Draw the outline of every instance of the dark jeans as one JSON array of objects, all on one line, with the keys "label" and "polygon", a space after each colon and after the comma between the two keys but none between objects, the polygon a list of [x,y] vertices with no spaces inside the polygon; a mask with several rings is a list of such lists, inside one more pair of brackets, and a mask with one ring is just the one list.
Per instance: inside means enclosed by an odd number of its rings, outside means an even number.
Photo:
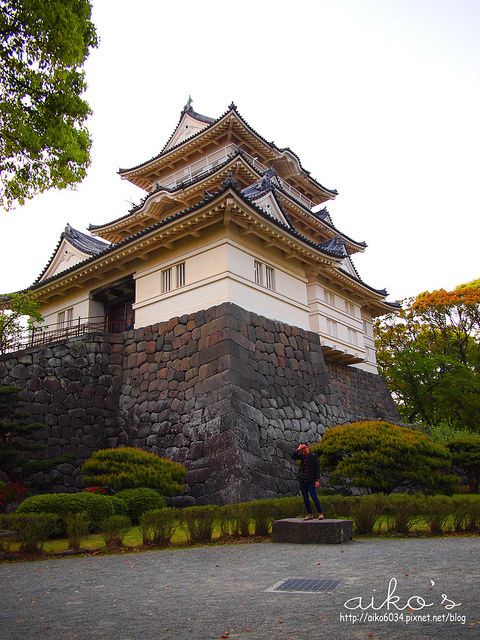
[{"label": "dark jeans", "polygon": [[309,493],[314,503],[317,510],[318,514],[322,514],[322,509],[316,492],[315,483],[313,482],[309,483],[299,482],[300,488],[304,502],[306,508],[307,514],[312,514],[312,509],[310,504]]}]

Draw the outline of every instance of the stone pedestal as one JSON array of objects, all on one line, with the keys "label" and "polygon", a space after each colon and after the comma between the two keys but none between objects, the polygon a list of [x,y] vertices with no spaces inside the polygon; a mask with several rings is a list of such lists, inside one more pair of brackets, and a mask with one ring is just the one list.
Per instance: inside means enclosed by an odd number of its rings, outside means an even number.
[{"label": "stone pedestal", "polygon": [[338,544],[346,542],[352,539],[353,523],[351,520],[321,520],[315,519],[306,521],[302,519],[288,518],[273,522],[272,529],[272,542],[284,542],[302,544]]}]

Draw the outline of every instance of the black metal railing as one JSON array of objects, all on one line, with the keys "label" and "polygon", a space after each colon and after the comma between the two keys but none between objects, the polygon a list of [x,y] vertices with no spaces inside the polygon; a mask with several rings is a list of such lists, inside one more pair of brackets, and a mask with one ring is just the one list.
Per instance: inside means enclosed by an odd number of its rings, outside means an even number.
[{"label": "black metal railing", "polygon": [[125,326],[125,322],[119,321],[109,321],[100,315],[96,317],[80,318],[74,321],[70,321],[37,327],[32,326],[19,332],[13,337],[6,337],[0,341],[0,354],[10,353],[32,347],[42,346],[54,342],[93,333],[120,333],[132,327]]}]

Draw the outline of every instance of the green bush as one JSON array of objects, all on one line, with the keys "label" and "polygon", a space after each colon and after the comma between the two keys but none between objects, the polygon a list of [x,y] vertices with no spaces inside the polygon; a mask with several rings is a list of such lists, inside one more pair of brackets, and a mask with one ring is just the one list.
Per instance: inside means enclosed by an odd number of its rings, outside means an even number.
[{"label": "green bush", "polygon": [[480,531],[480,499],[470,499],[470,505],[465,527],[467,531],[473,532]]},{"label": "green bush", "polygon": [[451,497],[452,507],[452,517],[454,529],[456,532],[460,532],[464,530],[468,527],[469,515],[471,512],[473,504],[472,500],[468,497],[460,495],[455,495]]},{"label": "green bush", "polygon": [[274,502],[273,500],[261,499],[259,500],[255,500],[248,502],[248,511],[254,526],[254,535],[259,536],[266,536],[269,534],[271,526],[276,517]]},{"label": "green bush", "polygon": [[87,511],[77,513],[66,516],[66,529],[68,540],[68,548],[75,551],[79,551],[81,546],[82,539],[88,534],[89,528],[89,519]]},{"label": "green bush", "polygon": [[138,488],[125,489],[116,493],[116,497],[120,499],[126,503],[129,517],[134,524],[138,524],[141,516],[148,511],[164,508],[166,506],[165,501],[159,493],[153,489],[145,487],[140,487]]},{"label": "green bush", "polygon": [[57,515],[48,513],[44,514],[36,513],[17,513],[6,515],[9,528],[15,532],[17,540],[20,542],[19,552],[38,554],[42,550],[44,543],[53,532],[58,519]]},{"label": "green bush", "polygon": [[294,496],[292,497],[288,497],[273,499],[272,502],[272,514],[275,519],[294,518],[302,514],[304,510],[304,504],[301,496]]},{"label": "green bush", "polygon": [[437,535],[443,533],[449,520],[453,513],[452,500],[446,496],[438,495],[433,496],[424,496],[422,504],[423,517],[432,534]]},{"label": "green bush", "polygon": [[177,509],[169,507],[150,511],[143,514],[140,519],[140,530],[142,534],[144,546],[153,544],[163,546],[165,546],[169,544],[179,522],[179,513]]},{"label": "green bush", "polygon": [[106,496],[90,493],[77,492],[79,493],[68,493],[42,494],[26,498],[19,506],[16,513],[52,513],[61,517],[57,524],[56,533],[63,534],[66,532],[66,517],[83,511],[87,512],[90,522],[90,530],[93,532],[99,530],[101,521],[114,514],[114,508],[111,500]]},{"label": "green bush", "polygon": [[128,507],[126,501],[121,498],[117,495],[113,496],[104,496],[112,505],[114,511],[113,515],[124,515],[128,516],[129,512]]},{"label": "green bush", "polygon": [[215,523],[219,517],[219,507],[215,505],[206,505],[204,506],[198,506],[186,507],[180,510],[182,524],[187,534],[189,543],[191,544],[204,543],[209,543],[212,538]]},{"label": "green bush", "polygon": [[131,522],[128,516],[120,515],[113,515],[102,521],[101,526],[101,532],[107,547],[115,547],[123,545],[123,541],[131,526]]},{"label": "green bush", "polygon": [[231,533],[237,536],[248,537],[250,534],[250,515],[247,502],[240,502],[221,508],[223,509],[227,508],[231,515]]},{"label": "green bush", "polygon": [[399,488],[406,490],[420,490],[425,489],[451,493],[458,482],[456,477],[445,473],[450,467],[451,459],[449,451],[444,445],[434,442],[427,436],[418,431],[380,421],[366,421],[334,427],[327,430],[320,443],[311,448],[318,455],[321,470],[332,472],[328,483],[342,490],[350,490],[354,488],[363,488],[373,493],[390,493]]},{"label": "green bush", "polygon": [[91,458],[82,465],[83,480],[86,486],[107,486],[115,490],[139,487],[148,487],[157,489],[162,495],[171,496],[182,494],[184,477],[187,471],[185,467],[166,458],[161,458],[154,453],[150,453],[134,447],[123,447],[121,448],[100,450],[93,453]]},{"label": "green bush", "polygon": [[372,534],[375,525],[379,518],[385,513],[386,505],[386,496],[379,494],[372,495],[356,496],[345,497],[345,503],[350,517],[354,523],[356,533],[361,534]]},{"label": "green bush", "polygon": [[401,534],[407,534],[414,524],[418,523],[422,518],[422,505],[421,496],[417,496],[409,494],[399,493],[401,494],[390,494],[387,499],[387,527],[388,531]]}]

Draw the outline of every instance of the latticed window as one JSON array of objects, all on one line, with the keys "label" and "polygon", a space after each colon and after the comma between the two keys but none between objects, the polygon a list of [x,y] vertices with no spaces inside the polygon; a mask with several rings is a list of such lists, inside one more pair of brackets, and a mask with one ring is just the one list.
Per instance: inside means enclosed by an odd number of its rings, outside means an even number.
[{"label": "latticed window", "polygon": [[265,268],[265,286],[269,289],[274,290],[274,269],[271,267],[266,265]]},{"label": "latticed window", "polygon": [[162,293],[166,293],[174,289],[179,288],[185,286],[185,262],[183,262],[166,269],[162,270],[161,275],[161,289]]},{"label": "latticed window", "polygon": [[254,260],[254,277],[255,283],[265,287],[274,291],[275,287],[275,269],[259,261]]},{"label": "latticed window", "polygon": [[357,332],[354,330],[350,328],[348,328],[348,340],[352,345],[356,345],[358,344],[357,337]]},{"label": "latticed window", "polygon": [[66,327],[71,327],[73,323],[73,307],[57,313],[57,323],[59,328],[62,329]]},{"label": "latticed window", "polygon": [[254,273],[255,283],[260,284],[258,285],[263,285],[263,267],[262,263],[256,260],[254,262]]},{"label": "latticed window", "polygon": [[347,313],[352,316],[355,316],[355,307],[351,302],[347,301],[345,303],[345,308]]},{"label": "latticed window", "polygon": [[327,290],[325,290],[325,300],[330,306],[335,307],[335,295],[331,292]]},{"label": "latticed window", "polygon": [[185,262],[176,265],[176,284],[177,288],[183,287],[185,284]]},{"label": "latticed window", "polygon": [[330,319],[327,319],[327,333],[331,336],[336,338],[338,335],[338,327],[337,322],[334,321]]},{"label": "latticed window", "polygon": [[172,268],[162,270],[161,275],[161,281],[162,293],[165,293],[170,291],[171,290],[172,278]]}]

